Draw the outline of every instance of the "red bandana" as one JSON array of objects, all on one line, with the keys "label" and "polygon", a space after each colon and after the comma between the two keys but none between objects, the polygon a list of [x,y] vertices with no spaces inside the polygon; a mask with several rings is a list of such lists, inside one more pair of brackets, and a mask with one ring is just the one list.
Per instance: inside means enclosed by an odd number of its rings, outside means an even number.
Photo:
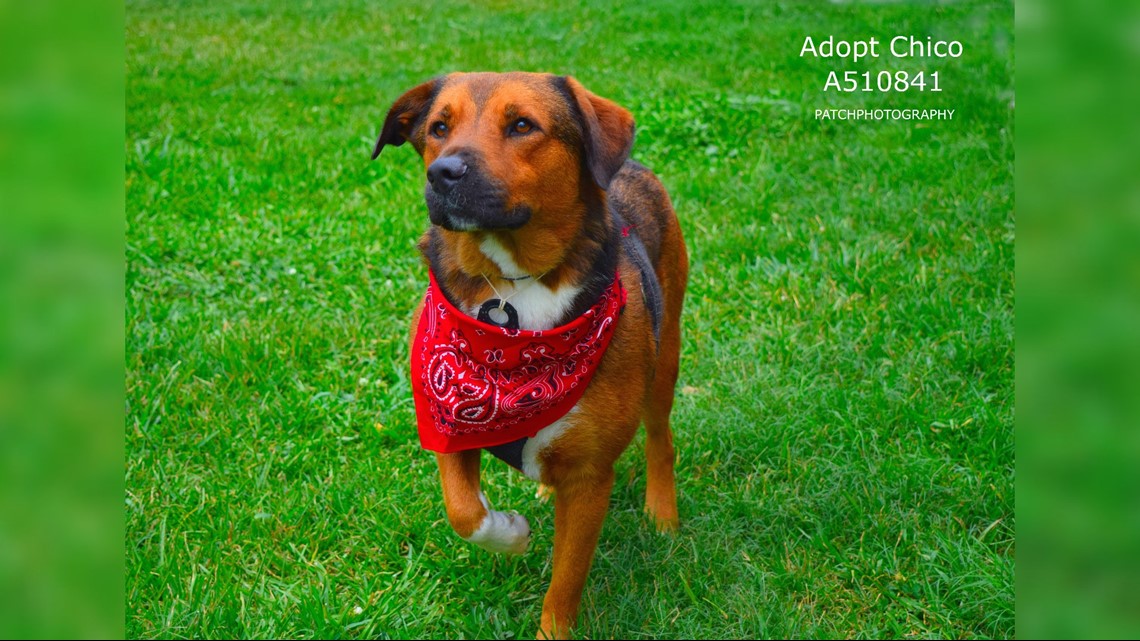
[{"label": "red bandana", "polygon": [[446,299],[429,269],[430,282],[411,351],[412,383],[421,447],[442,453],[494,446],[531,436],[564,416],[582,396],[594,374],[613,335],[614,327],[628,296],[618,277],[586,313],[563,326],[544,331],[510,330],[476,320],[459,311]]}]

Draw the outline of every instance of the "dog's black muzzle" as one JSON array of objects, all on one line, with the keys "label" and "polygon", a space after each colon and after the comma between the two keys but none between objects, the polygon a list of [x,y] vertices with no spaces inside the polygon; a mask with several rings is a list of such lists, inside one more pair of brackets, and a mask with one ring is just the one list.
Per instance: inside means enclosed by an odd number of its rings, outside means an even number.
[{"label": "dog's black muzzle", "polygon": [[428,184],[425,189],[425,197],[431,222],[451,231],[464,231],[506,229],[517,229],[530,221],[531,210],[523,205],[506,209],[506,189],[482,171],[478,156],[468,150],[438,157],[427,169]]}]

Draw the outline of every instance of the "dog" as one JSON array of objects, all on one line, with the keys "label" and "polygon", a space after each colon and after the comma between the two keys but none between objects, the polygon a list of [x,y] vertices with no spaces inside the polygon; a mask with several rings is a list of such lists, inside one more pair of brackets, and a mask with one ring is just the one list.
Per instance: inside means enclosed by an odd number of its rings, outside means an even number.
[{"label": "dog", "polygon": [[398,98],[388,112],[371,158],[376,159],[384,148],[410,142],[423,159],[426,174],[425,199],[431,225],[417,244],[430,273],[428,290],[412,317],[410,344],[413,389],[421,444],[436,453],[447,517],[457,535],[492,552],[523,553],[529,544],[530,528],[525,516],[493,510],[480,488],[480,455],[484,448],[540,483],[539,495],[554,494],[553,575],[543,603],[538,638],[567,638],[573,628],[614,483],[614,464],[644,421],[648,480],[644,508],[660,532],[678,528],[671,414],[678,371],[681,316],[689,259],[675,212],[663,185],[650,170],[630,159],[635,127],[630,111],[587,90],[573,77],[531,73],[453,73],[418,85]]}]

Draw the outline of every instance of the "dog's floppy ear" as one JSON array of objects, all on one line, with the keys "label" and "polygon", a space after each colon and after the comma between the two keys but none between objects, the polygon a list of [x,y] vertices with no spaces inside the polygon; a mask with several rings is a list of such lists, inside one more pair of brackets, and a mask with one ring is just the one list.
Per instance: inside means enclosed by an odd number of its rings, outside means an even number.
[{"label": "dog's floppy ear", "polygon": [[[412,137],[417,121],[423,117],[431,106],[440,84],[440,78],[435,78],[404,93],[393,105],[389,111],[372,155],[373,161],[377,158],[385,145],[399,146]],[[413,140],[413,145],[420,151],[419,147]]]},{"label": "dog's floppy ear", "polygon": [[613,177],[629,157],[633,143],[635,123],[630,112],[613,102],[592,93],[586,89],[573,77],[568,76],[564,79],[567,92],[576,104],[582,118],[585,160],[595,182],[603,189],[607,189]]}]

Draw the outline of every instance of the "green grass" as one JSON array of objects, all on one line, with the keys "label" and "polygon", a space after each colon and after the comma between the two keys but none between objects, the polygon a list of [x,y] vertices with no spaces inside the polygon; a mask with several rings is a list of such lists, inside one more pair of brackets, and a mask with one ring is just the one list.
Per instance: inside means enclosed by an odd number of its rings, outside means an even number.
[{"label": "green grass", "polygon": [[[130,637],[531,637],[550,573],[553,508],[535,500],[531,483],[495,461],[485,463],[484,486],[494,504],[527,514],[535,533],[524,558],[495,557],[458,540],[446,523],[433,458],[418,447],[407,375],[406,327],[427,278],[413,244],[426,225],[420,160],[407,146],[368,160],[386,108],[406,88],[447,70],[546,70],[575,75],[589,88],[630,108],[640,124],[634,156],[656,171],[672,194],[692,257],[675,419],[682,528],[672,537],[655,535],[641,514],[644,482],[641,436],[624,456],[580,617],[580,637],[1011,637],[1013,633],[1013,355],[1012,7],[1005,4],[904,5],[691,3],[661,0],[615,10],[600,2],[570,9],[539,3],[135,3],[127,6],[127,311],[126,626]],[[943,94],[824,96],[825,73],[843,63],[798,58],[803,36],[882,37],[898,33],[963,40],[963,60],[872,61],[866,69],[942,70]],[[815,107],[863,106],[954,107],[953,122],[816,122]]]}]

